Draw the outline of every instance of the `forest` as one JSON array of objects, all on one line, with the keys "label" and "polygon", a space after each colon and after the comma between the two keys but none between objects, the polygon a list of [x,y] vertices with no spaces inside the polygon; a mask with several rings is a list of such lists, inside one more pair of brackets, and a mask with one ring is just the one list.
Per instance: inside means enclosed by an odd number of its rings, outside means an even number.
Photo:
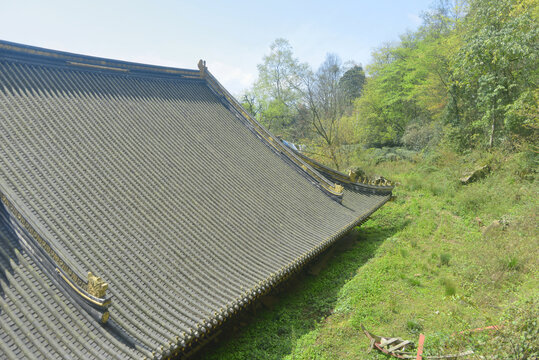
[{"label": "forest", "polygon": [[253,87],[240,96],[243,106],[272,132],[290,142],[302,145],[306,153],[340,170],[352,164],[358,153],[370,148],[398,147],[412,151],[431,150],[442,144],[461,152],[470,149],[516,149],[530,145],[536,152],[539,93],[537,89],[538,71],[538,50],[537,1],[488,0],[458,1],[436,1],[431,10],[423,13],[423,25],[416,31],[403,34],[398,43],[388,43],[374,51],[372,63],[365,66],[351,62],[344,63],[338,55],[329,53],[317,70],[295,58],[291,44],[285,39],[276,39],[258,67],[258,78]]},{"label": "forest", "polygon": [[[358,167],[370,176],[382,175],[395,183],[392,200],[288,284],[241,318],[199,356],[204,359],[383,359],[389,358],[370,348],[361,326],[378,335],[400,337],[417,343],[419,333],[426,335],[424,355],[434,357],[468,353],[458,359],[537,359],[539,355],[539,209],[537,180],[539,120],[539,0],[437,0],[425,14],[418,30],[402,34],[399,42],[384,44],[373,51],[371,64],[345,62],[336,54],[329,54],[317,70],[297,59],[287,39],[276,39],[258,66],[258,79],[251,88],[238,97],[244,107],[274,134],[295,145],[302,153],[341,171]],[[469,182],[461,179],[478,168],[488,170]],[[472,331],[495,325],[497,330]]]}]

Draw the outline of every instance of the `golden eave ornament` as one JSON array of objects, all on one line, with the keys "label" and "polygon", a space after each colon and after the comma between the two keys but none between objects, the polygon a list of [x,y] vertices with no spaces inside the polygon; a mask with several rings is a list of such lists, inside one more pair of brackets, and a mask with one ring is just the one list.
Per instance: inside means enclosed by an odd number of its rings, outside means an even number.
[{"label": "golden eave ornament", "polygon": [[200,59],[197,65],[198,65],[199,71],[200,71],[200,75],[203,79],[206,75],[207,69],[206,65],[206,61]]},{"label": "golden eave ornament", "polygon": [[104,298],[106,294],[106,291],[108,287],[108,283],[104,282],[104,280],[100,277],[93,275],[92,272],[88,272],[88,278],[87,291],[89,294],[98,298]]}]

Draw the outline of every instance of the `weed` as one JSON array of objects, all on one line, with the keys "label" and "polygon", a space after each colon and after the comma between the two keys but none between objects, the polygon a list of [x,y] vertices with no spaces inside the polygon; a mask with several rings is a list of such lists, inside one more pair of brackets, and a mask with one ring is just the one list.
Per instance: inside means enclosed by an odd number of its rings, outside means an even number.
[{"label": "weed", "polygon": [[536,296],[523,301],[519,301],[511,305],[509,309],[505,311],[504,315],[501,321],[504,325],[502,329],[498,331],[489,339],[485,339],[485,352],[490,355],[490,359],[539,359],[539,301]]},{"label": "weed", "polygon": [[406,327],[409,333],[410,332],[412,334],[418,334],[423,330],[423,326],[416,320],[415,319],[411,319],[406,322]]},{"label": "weed", "polygon": [[518,257],[514,255],[510,255],[502,259],[502,266],[504,270],[511,271],[517,271],[521,269],[521,265]]},{"label": "weed", "polygon": [[400,247],[399,252],[401,256],[401,257],[405,258],[408,257],[408,251],[406,249],[402,248],[401,249]]},{"label": "weed", "polygon": [[443,278],[442,280],[442,284],[444,287],[446,296],[451,296],[455,295],[457,291],[457,287],[454,281],[448,278]]},{"label": "weed", "polygon": [[412,286],[419,287],[421,286],[421,283],[419,279],[415,278],[407,278],[408,283]]},{"label": "weed", "polygon": [[440,256],[440,265],[443,266],[449,266],[450,261],[451,257],[450,254],[446,253],[441,253]]}]

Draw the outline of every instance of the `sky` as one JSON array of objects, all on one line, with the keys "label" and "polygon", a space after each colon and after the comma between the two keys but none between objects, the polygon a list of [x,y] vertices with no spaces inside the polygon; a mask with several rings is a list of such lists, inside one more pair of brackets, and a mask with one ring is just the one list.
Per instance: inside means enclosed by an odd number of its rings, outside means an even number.
[{"label": "sky", "polygon": [[253,84],[257,76],[257,67],[275,39],[282,38],[289,40],[295,55],[302,62],[308,62],[315,70],[322,63],[327,53],[336,53],[344,62],[351,61],[365,65],[370,62],[372,51],[385,43],[398,41],[400,35],[409,30],[414,31],[421,23],[421,13],[428,10],[434,0],[325,0],[217,1],[125,0],[33,0],[0,0],[0,39],[30,45],[94,56],[159,65],[196,69],[199,58],[206,60],[209,71],[233,94],[239,94]]}]

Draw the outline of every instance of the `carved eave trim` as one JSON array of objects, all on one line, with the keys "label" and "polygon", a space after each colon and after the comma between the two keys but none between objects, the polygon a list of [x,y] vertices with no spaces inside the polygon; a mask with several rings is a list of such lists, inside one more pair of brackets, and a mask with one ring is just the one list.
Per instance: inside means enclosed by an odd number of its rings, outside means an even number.
[{"label": "carved eave trim", "polygon": [[[111,304],[111,297],[106,297],[105,292],[108,286],[101,278],[93,277],[91,286],[89,281],[82,279],[62,258],[58,253],[35,229],[16,208],[10,200],[0,191],[0,216],[4,217],[14,234],[20,241],[22,246],[33,259],[36,264],[51,280],[68,294],[77,304],[94,318],[103,323],[107,323],[109,316],[108,308]],[[94,289],[100,289],[91,293]]]},{"label": "carved eave trim", "polygon": [[357,177],[352,174],[345,174],[325,166],[297,151],[291,150],[292,151],[305,162],[320,172],[326,175],[337,183],[346,186],[360,190],[365,190],[383,194],[387,193],[391,193],[394,188],[393,184],[390,180],[384,179],[377,180],[366,177]]}]

